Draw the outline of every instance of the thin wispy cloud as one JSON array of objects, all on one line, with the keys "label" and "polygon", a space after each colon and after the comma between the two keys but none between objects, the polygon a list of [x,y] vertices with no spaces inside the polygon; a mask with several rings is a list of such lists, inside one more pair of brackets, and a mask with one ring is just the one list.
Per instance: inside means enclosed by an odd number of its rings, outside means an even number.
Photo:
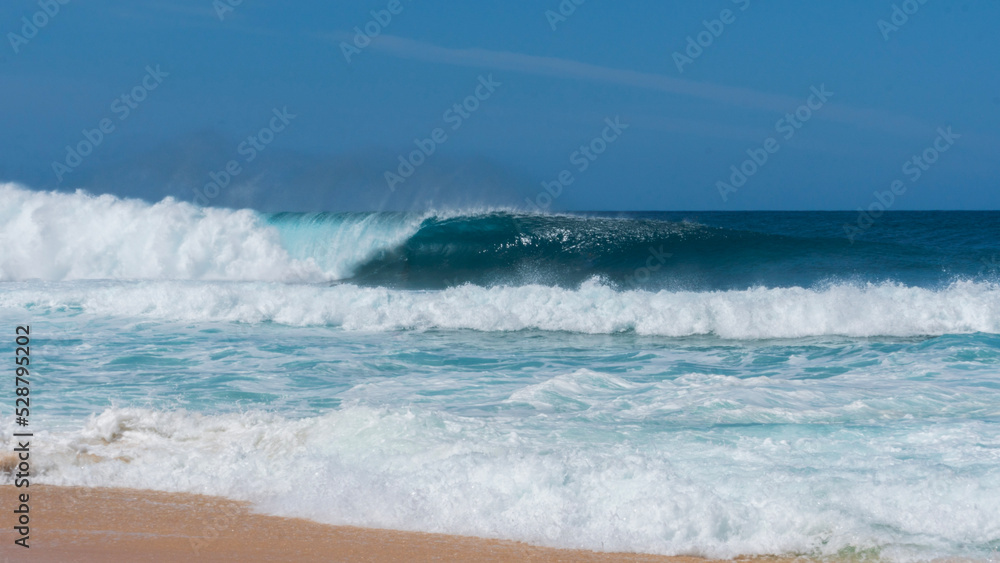
[{"label": "thin wispy cloud", "polygon": [[[476,48],[450,48],[390,35],[383,35],[373,39],[370,48],[395,57],[432,63],[518,72],[556,78],[577,79],[639,88],[701,99],[731,106],[774,112],[781,115],[791,112],[804,103],[809,87],[820,84],[804,84],[802,97],[768,93],[746,88],[721,85],[637,71],[607,67],[566,59]],[[909,117],[894,115],[882,111],[858,108],[830,101],[816,117],[826,120],[845,123],[867,129],[873,129],[900,135],[924,134],[934,127]],[[838,94],[837,84],[827,84],[828,88]],[[336,35],[337,42],[344,40],[346,36]]]}]

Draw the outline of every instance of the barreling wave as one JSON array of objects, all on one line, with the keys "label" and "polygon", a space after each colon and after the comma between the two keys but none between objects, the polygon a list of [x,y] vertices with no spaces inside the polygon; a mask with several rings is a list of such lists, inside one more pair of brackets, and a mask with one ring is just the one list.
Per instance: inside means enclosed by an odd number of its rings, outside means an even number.
[{"label": "barreling wave", "polygon": [[527,214],[504,209],[440,213],[292,213],[264,214],[249,210],[202,208],[168,198],[156,204],[84,193],[34,192],[10,183],[0,186],[0,282],[33,279],[56,281],[89,279],[317,282],[346,281],[356,285],[405,289],[438,289],[470,283],[483,286],[536,284],[572,288],[596,276],[618,289],[679,290],[743,289],[749,287],[807,287],[833,280],[871,282],[896,281],[913,285],[943,285],[974,270],[975,265],[943,274],[942,263],[956,264],[955,257],[931,250],[892,244],[851,243],[847,239],[813,234],[777,234],[650,218]]},{"label": "barreling wave", "polygon": [[[654,245],[680,241],[700,228],[677,223],[528,215],[502,211],[414,214],[392,213],[283,213],[267,215],[248,210],[202,208],[168,198],[156,204],[84,193],[33,192],[10,184],[0,186],[0,239],[6,250],[0,258],[0,281],[39,279],[53,281],[91,279],[202,280],[309,282],[346,281],[367,285],[431,288],[470,282],[484,284],[509,282],[576,284],[593,275],[616,275],[645,264],[653,252],[667,252]],[[650,263],[654,271],[662,268],[663,258],[658,253]]]}]

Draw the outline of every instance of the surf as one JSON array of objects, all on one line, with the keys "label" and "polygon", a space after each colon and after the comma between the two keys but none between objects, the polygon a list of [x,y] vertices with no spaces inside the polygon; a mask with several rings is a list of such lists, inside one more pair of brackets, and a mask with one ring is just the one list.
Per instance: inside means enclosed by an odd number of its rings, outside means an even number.
[{"label": "surf", "polygon": [[602,334],[631,333],[669,337],[704,335],[740,340],[837,336],[857,337],[1000,333],[1000,286],[993,283],[961,281],[939,290],[894,284],[837,284],[822,288],[755,288],[725,291],[620,291],[594,278],[573,289],[539,285],[484,287],[468,284],[443,290],[417,291],[353,285],[209,282],[54,282],[43,287],[20,283],[8,284],[0,294],[0,308],[24,309],[53,317],[72,313],[124,319],[239,323],[329,327],[350,332],[383,332],[407,330],[471,330],[485,332],[550,331]]},{"label": "surf", "polygon": [[273,213],[196,206],[169,198],[156,203],[85,193],[38,192],[12,184],[0,185],[0,240],[6,249],[0,257],[0,281],[37,280],[53,281],[92,280],[256,281],[291,283],[348,283],[359,286],[417,290],[442,289],[470,284],[486,287],[542,285],[572,289],[595,277],[618,290],[679,291],[733,290],[754,287],[813,287],[832,282],[872,283],[895,282],[924,287],[943,287],[960,278],[983,281],[981,245],[992,244],[974,231],[955,232],[953,240],[972,237],[964,246],[942,247],[913,221],[899,223],[921,244],[902,244],[893,239],[857,242],[838,236],[840,220],[824,216],[810,221],[794,215],[766,216],[753,223],[738,214],[715,215],[644,213],[618,214],[544,214],[505,209],[466,209],[411,213]]}]

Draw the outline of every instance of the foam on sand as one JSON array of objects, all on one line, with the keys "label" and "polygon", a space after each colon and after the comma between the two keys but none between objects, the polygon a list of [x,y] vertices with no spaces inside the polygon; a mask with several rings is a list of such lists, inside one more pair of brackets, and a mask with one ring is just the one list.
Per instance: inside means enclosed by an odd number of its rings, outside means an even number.
[{"label": "foam on sand", "polygon": [[[33,482],[63,485],[128,487],[216,495],[252,502],[259,510],[278,515],[303,517],[325,523],[505,538],[554,547],[731,557],[742,554],[784,554],[843,555],[843,550],[866,550],[899,560],[922,559],[941,553],[960,553],[995,540],[1000,530],[1000,513],[983,508],[1000,504],[1000,471],[995,461],[996,438],[979,422],[894,427],[865,437],[850,428],[832,428],[818,434],[790,427],[784,432],[732,434],[722,428],[710,435],[697,428],[632,438],[624,428],[619,438],[604,441],[566,431],[553,443],[552,430],[519,428],[516,420],[486,420],[417,409],[391,409],[350,406],[315,417],[292,419],[256,412],[209,416],[188,412],[111,407],[74,430],[37,432],[32,454],[39,472]],[[594,375],[581,374],[585,383],[595,384]],[[949,463],[927,463],[938,455]]]}]

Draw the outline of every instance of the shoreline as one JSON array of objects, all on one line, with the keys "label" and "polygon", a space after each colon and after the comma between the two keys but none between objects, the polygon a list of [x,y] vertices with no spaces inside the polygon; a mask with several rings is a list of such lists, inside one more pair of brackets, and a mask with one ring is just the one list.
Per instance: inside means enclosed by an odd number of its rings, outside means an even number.
[{"label": "shoreline", "polygon": [[[249,503],[211,496],[119,488],[67,487],[35,484],[26,490],[3,484],[0,496],[3,500],[5,532],[0,553],[0,560],[58,561],[87,563],[112,560],[171,561],[191,559],[202,561],[434,561],[506,562],[525,561],[640,562],[703,563],[710,561],[701,557],[598,552],[540,547],[514,541],[430,533],[329,525],[302,519],[266,515],[253,512]],[[18,506],[17,495],[28,491],[30,512],[28,550],[13,543],[18,536],[13,508]],[[753,560],[776,561],[772,556]]]}]

